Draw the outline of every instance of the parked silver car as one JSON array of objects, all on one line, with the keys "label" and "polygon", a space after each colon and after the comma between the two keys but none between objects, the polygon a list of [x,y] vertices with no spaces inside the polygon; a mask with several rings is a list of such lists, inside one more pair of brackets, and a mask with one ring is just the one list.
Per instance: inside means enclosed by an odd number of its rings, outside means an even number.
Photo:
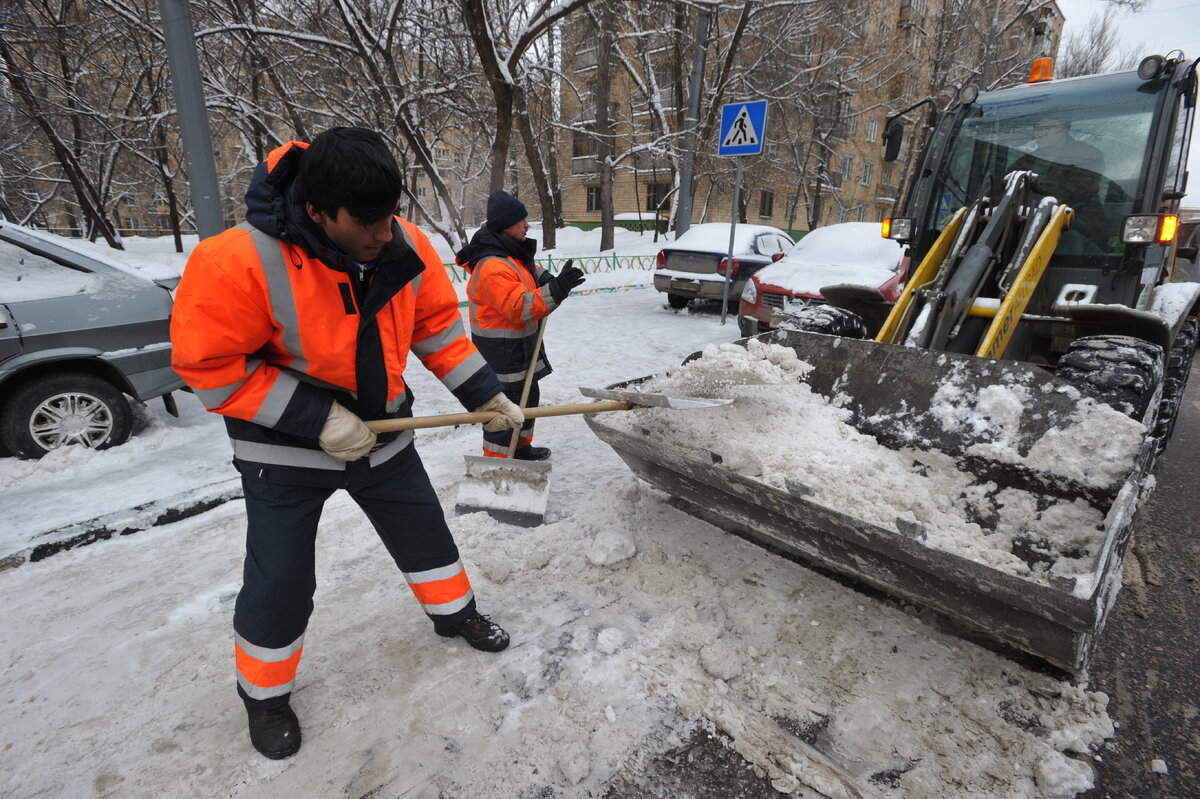
[{"label": "parked silver car", "polygon": [[185,385],[170,366],[169,318],[172,308],[171,281],[154,281],[118,261],[81,251],[64,238],[0,221],[0,442],[5,453],[35,459],[62,445],[75,444],[100,449],[124,443],[131,434],[133,415],[127,395],[141,402],[161,395],[169,412],[176,413],[171,392]]},{"label": "parked silver car", "polygon": [[[658,291],[666,293],[669,306],[680,310],[695,298],[720,301],[724,295],[731,225],[727,223],[705,223],[693,225],[673,243],[663,247],[657,257],[653,283]],[[733,244],[733,273],[728,295],[730,304],[735,308],[748,277],[780,257],[792,248],[795,242],[783,231],[774,227],[738,223]]]}]

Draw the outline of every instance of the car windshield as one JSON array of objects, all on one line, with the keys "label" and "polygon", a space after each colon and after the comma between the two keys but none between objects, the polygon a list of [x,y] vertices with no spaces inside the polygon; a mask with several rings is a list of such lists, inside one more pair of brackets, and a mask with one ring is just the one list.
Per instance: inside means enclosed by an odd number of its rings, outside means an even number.
[{"label": "car windshield", "polygon": [[1039,190],[1073,206],[1077,219],[1062,245],[1078,254],[1106,254],[1120,251],[1119,227],[1123,216],[1131,212],[1146,151],[1157,95],[1133,73],[1121,73],[1080,82],[1069,81],[1034,84],[1011,91],[982,95],[965,113],[947,160],[947,166],[937,197],[937,228],[943,228],[951,215],[990,187],[998,192],[1007,173],[1015,169],[1030,169],[1039,174]]},{"label": "car windshield", "polygon": [[42,256],[30,252],[7,241],[0,240],[0,302],[20,302],[62,297],[95,291],[101,281],[96,275],[69,268]]}]

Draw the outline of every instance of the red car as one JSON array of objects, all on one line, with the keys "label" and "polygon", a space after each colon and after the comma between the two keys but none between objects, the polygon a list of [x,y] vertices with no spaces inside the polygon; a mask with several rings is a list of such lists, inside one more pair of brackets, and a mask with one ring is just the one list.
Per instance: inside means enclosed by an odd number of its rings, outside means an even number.
[{"label": "red car", "polygon": [[901,291],[909,269],[902,245],[882,237],[880,223],[853,222],[830,225],[810,232],[781,259],[757,272],[746,282],[739,307],[739,330],[744,337],[772,330],[771,315],[778,312],[797,311],[811,303],[824,301],[821,291],[822,287],[845,284],[875,287],[889,301],[896,301]]}]

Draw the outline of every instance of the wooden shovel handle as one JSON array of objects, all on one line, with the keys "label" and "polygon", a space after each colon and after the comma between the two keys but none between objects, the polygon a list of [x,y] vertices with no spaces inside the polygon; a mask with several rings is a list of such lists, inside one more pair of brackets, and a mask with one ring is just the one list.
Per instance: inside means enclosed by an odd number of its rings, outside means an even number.
[{"label": "wooden shovel handle", "polygon": [[[501,414],[497,411],[485,411],[366,421],[367,426],[376,433],[452,426],[465,424],[486,423]],[[540,418],[558,416],[587,414],[612,411],[629,410],[636,406],[624,401],[598,401],[592,402],[538,407],[525,409],[524,414],[529,418]]]}]

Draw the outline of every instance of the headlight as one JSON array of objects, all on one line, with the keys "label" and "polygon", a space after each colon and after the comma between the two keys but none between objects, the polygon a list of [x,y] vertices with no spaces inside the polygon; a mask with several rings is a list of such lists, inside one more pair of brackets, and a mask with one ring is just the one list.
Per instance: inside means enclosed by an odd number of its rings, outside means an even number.
[{"label": "headlight", "polygon": [[897,241],[907,241],[911,239],[913,226],[913,221],[909,218],[884,218],[881,229],[882,237]]},{"label": "headlight", "polygon": [[754,279],[750,278],[745,283],[741,297],[743,301],[753,304],[757,301],[757,291]]},{"label": "headlight", "polygon": [[1122,242],[1129,244],[1144,244],[1159,243],[1168,244],[1174,239],[1179,218],[1173,215],[1143,214],[1125,217],[1122,230]]}]

